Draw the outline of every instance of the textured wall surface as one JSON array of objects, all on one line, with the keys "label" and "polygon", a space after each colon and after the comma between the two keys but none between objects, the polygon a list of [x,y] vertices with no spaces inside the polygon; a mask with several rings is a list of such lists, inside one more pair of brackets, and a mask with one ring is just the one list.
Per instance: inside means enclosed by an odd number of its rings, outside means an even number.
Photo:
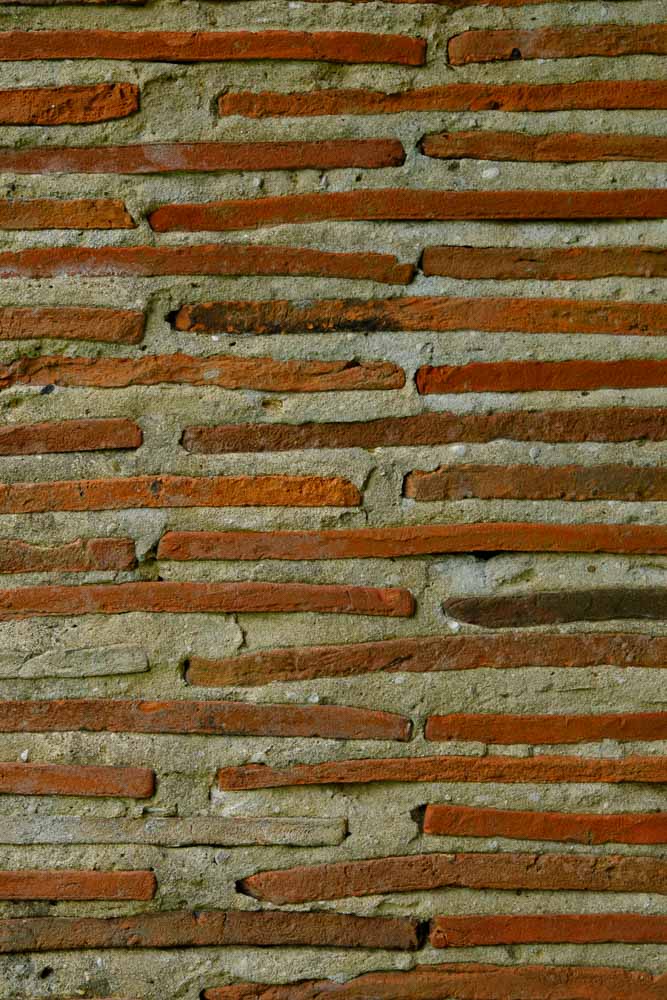
[{"label": "textured wall surface", "polygon": [[666,718],[667,616],[667,354],[667,29],[664,0],[317,2],[289,0],[0,1],[0,1000],[449,1000],[667,1000]]}]

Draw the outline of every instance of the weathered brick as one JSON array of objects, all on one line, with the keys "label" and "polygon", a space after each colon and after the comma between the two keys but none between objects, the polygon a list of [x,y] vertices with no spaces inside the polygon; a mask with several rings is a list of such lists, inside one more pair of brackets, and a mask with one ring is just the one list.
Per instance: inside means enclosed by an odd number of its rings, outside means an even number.
[{"label": "weathered brick", "polygon": [[158,174],[180,171],[194,172],[329,169],[352,167],[371,169],[398,166],[405,161],[405,153],[401,142],[395,139],[342,139],[305,142],[199,143],[161,143],[121,146],[24,148],[0,147],[0,171],[34,174],[55,173],[87,173]]},{"label": "weathered brick", "polygon": [[311,678],[349,676],[380,671],[424,672],[486,668],[504,669],[534,666],[561,668],[600,666],[662,668],[667,662],[667,638],[633,633],[597,633],[555,634],[527,632],[474,635],[419,636],[373,642],[271,649],[215,660],[192,656],[187,661],[186,678],[189,684],[210,687],[233,685],[255,686],[278,681],[297,681]]},{"label": "weathered brick", "polygon": [[314,764],[297,764],[283,769],[254,764],[223,768],[218,771],[218,785],[223,790],[234,790],[326,784],[351,784],[394,781],[402,782],[527,783],[661,783],[667,781],[667,759],[659,756],[635,756],[618,759],[589,759],[576,756],[538,756],[519,758],[507,755],[478,757],[463,755],[408,758],[347,760]]},{"label": "weathered brick", "polygon": [[415,381],[420,394],[482,392],[573,391],[608,389],[662,387],[667,385],[667,360],[629,358],[619,361],[602,361],[580,360],[558,362],[532,361],[475,362],[465,365],[422,366],[416,373]]},{"label": "weathered brick", "polygon": [[0,794],[27,795],[49,795],[142,798],[151,798],[155,788],[155,773],[149,768],[129,767],[62,765],[40,763],[6,762],[0,762]]},{"label": "weathered brick", "polygon": [[[29,308],[10,307],[0,308],[0,340],[53,339],[93,341],[136,344],[144,338],[144,313],[136,311],[64,306]],[[38,251],[53,258],[53,249]]]},{"label": "weathered brick", "polygon": [[29,125],[50,126],[97,123],[127,117],[139,109],[139,88],[133,83],[102,83],[85,86],[39,87],[0,91],[0,125]]},{"label": "weathered brick", "polygon": [[586,441],[617,442],[640,440],[663,441],[667,436],[667,409],[613,407],[567,410],[513,411],[479,414],[433,412],[405,417],[389,417],[363,421],[315,422],[300,424],[277,423],[204,425],[187,427],[182,435],[182,445],[188,452],[205,454],[302,450],[324,448],[366,448],[416,446],[469,442],[486,442],[500,439],[553,442],[582,442]]},{"label": "weathered brick", "polygon": [[572,110],[667,109],[667,82],[662,80],[595,80],[566,83],[527,83],[507,84],[457,83],[420,89],[385,92],[366,89],[315,89],[303,92],[235,91],[226,92],[219,99],[218,109],[221,116],[236,115],[252,118],[275,117],[304,117],[326,115],[370,115],[425,111],[478,111],[489,110],[511,112]]},{"label": "weathered brick", "polygon": [[282,361],[267,357],[244,357],[219,355],[200,357],[180,354],[153,355],[136,358],[85,358],[56,356],[23,357],[0,367],[0,388],[18,385],[92,386],[102,388],[117,388],[138,385],[158,385],[162,384],[216,386],[228,389],[249,389],[286,392],[363,391],[399,389],[405,385],[405,374],[402,368],[390,362],[349,360],[331,361]]},{"label": "weathered brick", "polygon": [[361,252],[332,252],[307,248],[276,247],[235,244],[197,244],[181,247],[54,247],[0,252],[0,278],[40,278],[63,274],[92,277],[118,276],[203,275],[276,275],[337,277],[355,280],[370,280],[388,284],[407,285],[412,281],[415,269],[412,263],[401,264],[393,255]]},{"label": "weathered brick", "polygon": [[190,32],[186,31],[118,31],[78,29],[74,31],[62,30],[38,31],[5,31],[0,34],[0,61],[99,59],[179,63],[260,60],[298,60],[340,63],[384,63],[419,66],[426,61],[426,43],[423,39],[401,35],[337,31],[312,32],[271,30],[261,31]]},{"label": "weathered brick", "polygon": [[229,301],[183,306],[174,317],[174,329],[196,333],[268,334],[389,331],[437,331],[478,330],[489,332],[606,334],[654,336],[667,335],[667,305],[660,303],[539,298],[498,298],[401,297],[379,300],[345,299],[321,300],[305,304],[285,300]]},{"label": "weathered brick", "polygon": [[541,943],[667,943],[667,916],[623,913],[599,914],[552,914],[508,915],[441,916],[432,920],[429,938],[431,945],[437,948],[489,946],[502,944]]},{"label": "weathered brick", "polygon": [[352,507],[361,505],[361,497],[357,487],[345,479],[302,476],[215,477],[201,478],[182,476],[156,475],[113,479],[26,483],[0,485],[0,513],[31,513],[60,510],[74,511],[153,508],[170,508],[238,506]]},{"label": "weathered brick", "polygon": [[442,159],[475,159],[484,160],[573,163],[591,161],[634,161],[665,162],[667,158],[667,137],[659,136],[610,133],[584,133],[580,132],[537,134],[522,132],[499,132],[486,130],[435,133],[424,136],[420,144],[421,152],[427,156]]},{"label": "weathered brick", "polygon": [[667,740],[667,712],[644,712],[639,713],[574,715],[466,714],[433,715],[428,718],[425,729],[425,738],[433,741],[470,740],[494,744],[566,744],[610,740],[623,742]]},{"label": "weathered brick", "polygon": [[477,522],[473,524],[416,525],[373,528],[296,531],[167,532],[159,542],[158,557],[179,560],[208,559],[239,560],[312,560],[366,558],[398,558],[418,555],[478,551],[597,552],[667,553],[667,528],[661,526],[589,524],[574,525],[513,522]]},{"label": "weathered brick", "polygon": [[154,897],[157,886],[156,876],[150,871],[93,871],[61,869],[57,870],[26,870],[16,871],[0,871],[0,900],[149,900]]},{"label": "weathered brick", "polygon": [[0,919],[0,953],[32,952],[113,948],[207,947],[241,945],[250,947],[289,946],[343,948],[375,948],[410,951],[416,949],[419,942],[417,921],[404,918],[363,917],[334,913],[255,912],[203,910],[193,912],[179,910],[117,917],[31,917]]},{"label": "weathered brick", "polygon": [[40,653],[30,653],[24,650],[11,650],[0,657],[0,678],[27,680],[51,678],[77,679],[95,677],[109,677],[147,672],[149,668],[147,652],[138,645],[113,643],[109,645],[92,645],[79,648],[63,648],[57,646]]},{"label": "weathered brick", "polygon": [[448,245],[427,247],[422,254],[421,267],[425,275],[439,275],[465,279],[483,279],[588,280],[613,276],[650,277],[667,277],[667,249],[660,247],[626,246],[584,247],[465,247]]},{"label": "weathered brick", "polygon": [[449,62],[454,65],[510,60],[575,58],[588,56],[607,57],[644,54],[661,55],[667,54],[667,24],[645,24],[637,25],[597,24],[563,28],[549,27],[532,30],[485,30],[467,31],[449,39],[448,48]]},{"label": "weathered brick", "polygon": [[325,705],[263,704],[258,705],[229,701],[148,701],[72,698],[61,700],[0,701],[0,732],[75,732],[192,733],[222,735],[246,735],[407,741],[411,734],[411,722],[400,715],[357,708]]},{"label": "weathered brick", "polygon": [[92,418],[47,422],[36,424],[10,424],[0,428],[0,455],[25,455],[87,451],[136,449],[142,444],[142,431],[134,421],[124,418]]},{"label": "weathered brick", "polygon": [[205,583],[161,581],[124,583],[114,585],[94,584],[75,586],[32,586],[0,591],[0,620],[56,615],[123,614],[132,612],[161,613],[230,613],[309,612],[354,614],[409,618],[414,612],[414,599],[409,591],[399,588],[378,588],[358,586],[308,584],[304,583],[240,582]]},{"label": "weathered brick", "polygon": [[667,217],[667,192],[663,189],[633,189],[590,191],[528,190],[506,191],[463,191],[389,188],[334,192],[305,193],[214,202],[170,204],[161,206],[149,214],[149,223],[155,232],[231,231],[279,225],[341,220],[409,221],[485,220],[661,219]]},{"label": "weathered brick", "polygon": [[609,843],[640,844],[664,844],[667,840],[667,815],[663,813],[618,813],[614,814],[545,812],[477,807],[443,804],[427,805],[424,816],[423,828],[426,835],[503,838],[526,840],[553,841],[594,845]]},{"label": "weathered brick", "polygon": [[[0,230],[34,230],[57,229],[91,230],[132,229],[137,226],[122,201],[109,199],[88,199],[70,200],[40,199],[24,200],[2,199],[0,203]],[[0,31],[0,45],[2,37],[5,33]]]},{"label": "weathered brick", "polygon": [[237,882],[237,890],[258,899],[280,905],[387,893],[420,891],[449,887],[481,889],[553,891],[557,890],[667,893],[667,862],[653,857],[489,852],[485,853],[432,854],[386,857],[260,872]]},{"label": "weathered brick", "polygon": [[31,544],[18,539],[2,538],[0,542],[0,573],[65,572],[87,572],[97,570],[121,570],[134,568],[135,560],[134,540],[122,538],[112,539],[101,538],[79,539],[56,546]]},{"label": "weathered brick", "polygon": [[667,500],[667,468],[615,464],[583,466],[577,465],[560,466],[459,464],[440,467],[432,471],[413,471],[406,476],[404,482],[404,496],[419,501],[460,500],[473,497],[489,499],[550,499],[576,501],[605,499],[635,501]]},{"label": "weathered brick", "polygon": [[501,627],[550,624],[572,621],[603,621],[629,619],[647,619],[664,620],[667,616],[667,588],[653,587],[632,588],[628,587],[610,587],[601,589],[549,591],[520,595],[456,598],[448,599],[443,605],[444,611],[453,618],[488,627]]}]

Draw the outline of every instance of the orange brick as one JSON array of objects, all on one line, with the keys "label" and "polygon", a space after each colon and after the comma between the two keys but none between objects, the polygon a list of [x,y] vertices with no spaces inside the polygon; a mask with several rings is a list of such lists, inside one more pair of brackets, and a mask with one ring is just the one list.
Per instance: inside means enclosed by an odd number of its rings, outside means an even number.
[{"label": "orange brick", "polygon": [[142,444],[142,431],[134,421],[123,418],[99,418],[48,422],[37,424],[10,424],[0,429],[0,455],[24,455],[86,451],[136,449]]},{"label": "orange brick", "polygon": [[[90,199],[68,200],[44,199],[22,200],[5,199],[0,201],[0,230],[37,230],[60,229],[88,230],[135,229],[137,225],[127,211],[123,202],[119,200],[103,199]],[[8,33],[1,32],[0,37],[0,45],[3,35]]]},{"label": "orange brick", "polygon": [[510,60],[575,58],[588,56],[609,57],[646,54],[661,55],[667,54],[667,24],[620,25],[616,24],[596,24],[564,28],[550,27],[533,30],[486,30],[468,31],[450,38],[448,45],[449,62],[454,65]]},{"label": "orange brick", "polygon": [[[136,311],[77,307],[47,307],[29,308],[7,307],[0,309],[0,340],[52,339],[136,344],[142,340],[144,335],[144,314]],[[23,358],[13,364],[25,363],[38,360]],[[39,252],[53,256],[54,251],[50,248]]]},{"label": "orange brick", "polygon": [[136,112],[139,107],[139,89],[134,83],[102,83],[97,85],[28,88],[0,91],[0,125],[28,125],[51,126],[94,123],[124,118]]},{"label": "orange brick", "polygon": [[62,765],[40,763],[6,762],[0,762],[0,794],[27,795],[54,795],[95,797],[151,798],[155,788],[155,777],[152,769],[133,767]]},{"label": "orange brick", "polygon": [[52,871],[40,870],[0,871],[0,900],[82,900],[149,900],[154,897],[157,886],[156,876],[150,871],[90,871],[61,869]]},{"label": "orange brick", "polygon": [[470,740],[493,744],[567,744],[605,740],[625,742],[667,740],[667,712],[642,712],[621,714],[559,715],[465,714],[435,715],[428,718],[425,729],[425,739],[437,741]]}]

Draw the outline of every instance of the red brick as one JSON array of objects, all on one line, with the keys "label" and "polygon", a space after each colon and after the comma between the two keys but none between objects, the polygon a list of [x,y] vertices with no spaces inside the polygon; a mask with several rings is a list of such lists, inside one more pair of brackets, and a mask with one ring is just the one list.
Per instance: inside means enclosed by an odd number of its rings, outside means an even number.
[{"label": "red brick", "polygon": [[424,636],[325,646],[289,647],[265,650],[214,660],[191,655],[187,664],[186,678],[189,684],[210,687],[233,685],[255,686],[278,681],[294,681],[322,677],[351,676],[379,671],[424,672],[486,668],[505,669],[532,666],[558,668],[615,666],[621,668],[662,668],[667,662],[667,638],[633,633],[598,633],[554,634],[526,632],[473,635]]},{"label": "red brick", "polygon": [[203,995],[204,1000],[331,1000],[435,1000],[450,1000],[454,996],[461,1000],[548,1000],[616,1000],[620,997],[630,997],[634,1000],[664,1000],[666,976],[618,968],[547,965],[500,965],[447,963],[443,965],[422,965],[408,971],[368,973],[343,983],[334,980],[302,981],[281,986],[256,983],[246,983],[206,990]]},{"label": "red brick", "polygon": [[594,845],[609,843],[640,844],[663,844],[667,842],[667,814],[659,812],[607,814],[584,813],[542,812],[438,804],[427,806],[424,817],[424,833],[430,835],[466,837],[499,837],[523,840],[556,841]]},{"label": "red brick", "polygon": [[[119,200],[103,199],[90,199],[68,200],[44,199],[21,200],[3,199],[0,203],[0,230],[33,230],[56,229],[91,230],[124,229],[133,229],[137,226],[127,211],[123,202]],[[0,32],[0,45],[2,37],[7,32]]]},{"label": "red brick", "polygon": [[581,132],[537,134],[522,132],[500,132],[484,130],[437,133],[426,135],[419,146],[424,155],[441,159],[470,159],[504,161],[550,162],[571,163],[593,161],[634,161],[665,162],[667,158],[667,137],[661,136]]},{"label": "red brick", "polygon": [[424,274],[448,276],[462,279],[567,280],[587,280],[612,276],[653,277],[667,277],[667,250],[661,247],[624,246],[548,248],[538,247],[466,247],[449,245],[428,247],[423,252],[421,266]]},{"label": "red brick", "polygon": [[424,111],[477,111],[490,110],[510,112],[574,110],[667,109],[667,82],[662,80],[595,80],[566,83],[522,83],[510,84],[456,83],[420,89],[385,92],[366,89],[318,89],[301,92],[226,92],[219,99],[219,115],[239,115],[250,118],[277,117],[305,117],[323,115],[369,115]]},{"label": "red brick", "polygon": [[60,572],[87,572],[97,570],[120,570],[133,568],[135,564],[135,550],[133,540],[120,538],[116,539],[93,538],[89,539],[79,539],[56,546],[43,546],[31,544],[17,539],[4,538],[0,540],[0,573]]},{"label": "red brick", "polygon": [[0,252],[0,278],[41,278],[65,274],[90,277],[118,276],[145,277],[177,274],[190,275],[271,275],[339,277],[355,280],[370,280],[388,284],[407,285],[412,281],[415,269],[411,263],[401,264],[396,257],[387,254],[356,252],[330,252],[307,248],[276,247],[233,244],[198,244],[181,247],[52,247]]},{"label": "red brick", "polygon": [[58,173],[87,173],[158,174],[179,171],[197,172],[218,171],[329,169],[352,167],[368,169],[399,166],[404,162],[405,152],[400,141],[393,139],[343,139],[305,142],[204,143],[158,143],[127,146],[77,147],[49,147],[18,149],[0,146],[0,171],[33,174]]},{"label": "red brick", "polygon": [[273,423],[212,425],[186,427],[182,437],[183,448],[191,452],[201,454],[271,452],[326,448],[363,448],[424,446],[465,441],[479,443],[502,439],[525,441],[564,442],[618,442],[638,440],[663,441],[667,436],[667,408],[584,408],[576,410],[513,411],[479,414],[460,414],[448,412],[433,412],[405,417],[387,417],[374,420],[289,424]]},{"label": "red brick", "polygon": [[527,190],[507,191],[450,191],[391,188],[333,192],[304,193],[249,199],[164,205],[151,212],[148,218],[151,228],[158,232],[230,231],[279,225],[341,220],[416,221],[487,220],[659,219],[667,217],[667,189],[631,189],[592,191]]},{"label": "red brick", "polygon": [[63,765],[37,763],[0,762],[0,794],[27,795],[51,795],[138,798],[151,798],[155,788],[154,772],[149,768],[129,767]]},{"label": "red brick", "polygon": [[420,394],[482,392],[581,391],[609,388],[639,388],[667,386],[667,361],[661,360],[628,358],[618,361],[598,361],[580,360],[560,362],[534,361],[475,362],[465,365],[424,366],[417,371],[415,381]]},{"label": "red brick", "polygon": [[623,913],[610,914],[506,915],[442,916],[431,921],[430,944],[437,948],[488,946],[504,944],[541,943],[667,943],[667,917],[656,915],[645,915]]},{"label": "red brick", "polygon": [[186,560],[201,559],[248,560],[314,560],[360,558],[394,558],[452,552],[491,551],[606,552],[667,553],[667,527],[661,526],[589,524],[576,525],[508,522],[478,522],[473,524],[416,525],[376,528],[288,531],[167,532],[159,543],[158,556],[167,559]]},{"label": "red brick", "polygon": [[157,886],[155,875],[150,871],[91,871],[62,869],[49,871],[41,870],[0,871],[0,900],[149,900],[154,897]]},{"label": "red brick", "polygon": [[[136,344],[142,340],[144,335],[144,313],[134,311],[79,307],[47,307],[29,308],[8,307],[0,309],[0,340],[53,339],[93,341]],[[50,248],[39,252],[53,256],[54,251]]]},{"label": "red brick", "polygon": [[0,429],[0,455],[22,455],[87,451],[137,449],[142,443],[142,431],[134,421],[123,418],[99,418],[58,421],[35,424],[9,424]]},{"label": "red brick", "polygon": [[345,479],[302,476],[215,477],[199,478],[182,476],[156,475],[104,480],[79,480],[56,482],[18,483],[0,485],[0,513],[31,513],[60,510],[75,511],[152,508],[168,508],[245,506],[346,507],[360,506],[361,496],[356,487]]},{"label": "red brick", "polygon": [[603,621],[629,619],[648,619],[663,620],[667,618],[667,588],[638,588],[615,587],[602,589],[568,590],[497,597],[452,598],[443,603],[443,609],[453,618],[488,627],[500,627],[551,624],[572,621]]},{"label": "red brick", "polygon": [[379,588],[339,585],[319,585],[303,583],[241,582],[203,583],[162,581],[125,583],[113,585],[97,584],[74,586],[33,586],[0,591],[0,620],[56,615],[121,614],[134,612],[159,613],[230,613],[309,612],[355,614],[395,617],[410,617],[414,612],[414,601],[409,591],[398,588]]},{"label": "red brick", "polygon": [[532,853],[492,853],[428,854],[388,857],[264,871],[237,882],[237,890],[260,900],[279,905],[389,893],[410,892],[447,888],[550,891],[555,890],[667,893],[667,862],[653,857]]},{"label": "red brick", "polygon": [[625,742],[667,740],[667,713],[658,712],[618,714],[559,715],[466,714],[435,715],[428,718],[425,729],[425,739],[435,741],[470,740],[493,744],[568,744],[606,740]]},{"label": "red brick", "polygon": [[419,501],[461,500],[473,497],[489,499],[553,499],[569,501],[596,500],[608,499],[634,501],[667,500],[667,470],[658,467],[625,465],[561,466],[460,464],[440,467],[432,471],[413,471],[406,476],[404,482],[404,496]]},{"label": "red brick", "polygon": [[139,88],[133,83],[102,83],[94,85],[12,89],[0,91],[0,125],[28,125],[51,126],[95,123],[128,117],[139,109]]},{"label": "red brick", "polygon": [[217,735],[245,735],[342,739],[394,740],[407,741],[412,733],[409,719],[391,713],[331,705],[251,704],[229,701],[147,701],[73,698],[61,700],[0,701],[0,732],[52,732],[193,733]]},{"label": "red brick", "polygon": [[167,355],[150,355],[137,358],[88,358],[55,356],[21,357],[0,368],[0,388],[19,385],[91,386],[105,388],[163,384],[215,386],[228,389],[248,388],[257,390],[286,392],[363,391],[399,389],[405,385],[405,372],[392,362],[347,360],[333,361],[282,361],[267,357],[244,357],[218,355],[199,357],[182,354]]},{"label": "red brick", "polygon": [[588,759],[576,756],[538,756],[519,758],[507,755],[478,757],[462,755],[407,758],[346,760],[313,764],[296,764],[284,769],[255,764],[223,768],[218,771],[218,784],[222,790],[235,790],[329,784],[364,784],[374,782],[389,782],[540,783],[661,783],[667,781],[667,759],[659,756],[634,756],[621,759]]},{"label": "red brick", "polygon": [[115,917],[27,917],[0,919],[0,953],[10,953],[115,948],[208,947],[242,945],[250,947],[283,946],[386,949],[413,951],[419,944],[417,921],[404,918],[362,917],[335,913],[256,912],[200,910],[195,912],[171,911]]},{"label": "red brick", "polygon": [[667,24],[619,25],[615,23],[594,25],[580,25],[568,28],[549,27],[533,30],[490,30],[467,31],[449,39],[448,48],[449,62],[454,65],[508,60],[573,58],[590,56],[607,57],[644,54],[667,55]]},{"label": "red brick", "polygon": [[345,332],[478,330],[492,332],[605,334],[656,336],[667,335],[667,305],[660,303],[536,298],[496,298],[399,297],[379,300],[347,299],[321,300],[305,304],[285,300],[227,301],[184,306],[175,314],[174,325],[177,330],[200,333],[268,334]]},{"label": "red brick", "polygon": [[0,34],[0,61],[99,59],[180,63],[259,60],[298,60],[340,63],[392,63],[420,67],[426,60],[426,44],[424,40],[403,35],[337,31],[314,32],[269,30],[263,31],[190,32],[186,31],[118,31],[77,29],[45,31],[5,31]]}]

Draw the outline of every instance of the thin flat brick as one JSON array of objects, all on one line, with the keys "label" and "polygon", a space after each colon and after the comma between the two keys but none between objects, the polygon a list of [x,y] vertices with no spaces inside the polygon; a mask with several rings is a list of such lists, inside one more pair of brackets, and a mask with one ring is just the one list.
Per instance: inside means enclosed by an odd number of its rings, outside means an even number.
[{"label": "thin flat brick", "polygon": [[567,83],[528,83],[506,84],[456,83],[420,89],[386,92],[367,89],[316,89],[301,92],[241,91],[226,92],[219,99],[218,108],[220,116],[235,115],[251,118],[278,117],[304,117],[334,115],[369,115],[427,111],[478,111],[489,110],[509,112],[574,110],[667,109],[667,82],[662,80],[596,80]]},{"label": "thin flat brick", "polygon": [[508,853],[489,853],[429,854],[386,857],[260,872],[237,882],[237,890],[254,898],[280,905],[398,892],[409,892],[447,888],[553,891],[557,890],[667,893],[667,862],[653,857],[532,853]]},{"label": "thin flat brick", "polygon": [[503,439],[520,441],[567,442],[620,442],[640,440],[661,441],[667,439],[667,409],[614,407],[571,410],[513,411],[482,414],[460,414],[443,411],[404,417],[388,417],[365,421],[315,422],[300,424],[263,423],[192,426],[184,430],[181,443],[187,451],[199,454],[273,452],[313,449],[404,447],[469,442],[480,443]]},{"label": "thin flat brick", "polygon": [[667,553],[667,528],[661,526],[589,524],[576,525],[511,522],[478,522],[473,524],[416,525],[376,528],[285,531],[167,532],[159,542],[158,557],[177,560],[215,559],[230,560],[310,560],[368,558],[393,558],[453,552],[495,551]]},{"label": "thin flat brick", "polygon": [[530,190],[512,191],[448,191],[391,188],[335,192],[306,193],[202,203],[166,204],[148,214],[150,227],[157,232],[230,231],[280,225],[342,220],[399,221],[631,219],[659,219],[667,217],[667,189],[636,189],[589,191]]},{"label": "thin flat brick", "polygon": [[154,948],[236,946],[261,947],[274,946],[385,949],[407,951],[416,950],[418,943],[418,921],[402,918],[360,917],[346,914],[320,913],[218,911],[177,911],[115,917],[31,917],[0,919],[0,953],[11,953],[114,948]]},{"label": "thin flat brick", "polygon": [[272,334],[394,331],[398,332],[476,330],[487,332],[606,334],[656,336],[667,335],[667,305],[660,303],[538,298],[458,297],[400,297],[374,300],[352,299],[321,300],[305,304],[286,300],[226,301],[184,306],[174,315],[174,329],[196,333]]},{"label": "thin flat brick", "polygon": [[0,367],[0,389],[15,385],[31,385],[88,386],[99,388],[120,388],[137,385],[158,385],[162,384],[214,386],[227,389],[252,389],[266,391],[295,392],[361,391],[389,390],[403,388],[406,380],[404,370],[391,362],[347,360],[332,361],[278,360],[268,357],[244,357],[219,355],[200,357],[180,354],[153,355],[136,358],[89,358],[53,356],[23,357]]},{"label": "thin flat brick", "polygon": [[475,130],[436,133],[424,136],[420,144],[421,152],[427,156],[446,160],[465,159],[508,161],[572,163],[606,161],[632,161],[663,162],[667,161],[667,136],[572,132],[566,133],[532,134],[523,132],[502,132]]},{"label": "thin flat brick", "polygon": [[407,741],[411,734],[411,722],[402,716],[384,712],[330,705],[252,704],[229,701],[151,701],[73,698],[60,700],[0,701],[0,732],[53,732],[194,733],[216,735],[245,735],[345,739],[370,739]]},{"label": "thin flat brick", "polygon": [[485,946],[530,943],[667,943],[667,917],[656,915],[644,915],[624,913],[595,914],[506,915],[442,916],[432,920],[429,938],[431,945],[436,948]]},{"label": "thin flat brick", "polygon": [[151,798],[155,789],[155,776],[151,769],[134,767],[60,765],[55,764],[0,762],[0,794],[27,795],[50,795],[137,798]]},{"label": "thin flat brick", "polygon": [[92,418],[29,424],[6,425],[0,429],[0,455],[30,455],[46,453],[137,449],[142,443],[142,431],[134,421],[124,418]]},{"label": "thin flat brick", "polygon": [[88,124],[114,120],[127,117],[139,110],[139,89],[134,83],[101,83],[97,85],[27,88],[0,91],[0,125],[27,125],[50,126]]},{"label": "thin flat brick", "polygon": [[532,30],[482,30],[468,31],[450,38],[448,45],[449,62],[453,65],[513,60],[576,58],[593,56],[606,58],[640,54],[661,55],[667,54],[667,24],[620,25],[616,24],[597,24],[565,28],[549,27]]},{"label": "thin flat brick", "polygon": [[190,32],[184,31],[118,31],[78,29],[74,31],[62,30],[36,31],[5,31],[0,34],[0,61],[96,59],[182,63],[259,60],[296,60],[341,63],[377,63],[421,66],[426,60],[426,43],[423,39],[400,35],[337,31],[312,32],[271,30],[261,31]]},{"label": "thin flat brick", "polygon": [[49,511],[75,511],[204,507],[286,506],[293,507],[352,507],[361,505],[361,496],[356,486],[344,479],[311,476],[199,477],[157,475],[115,479],[0,484],[0,513],[35,513]]},{"label": "thin flat brick", "polygon": [[[72,200],[40,199],[24,200],[2,199],[0,203],[0,230],[46,230],[50,229],[75,230],[91,230],[134,229],[136,225],[122,201],[115,199],[84,199]],[[0,40],[6,33],[0,31]]]},{"label": "thin flat brick", "polygon": [[53,648],[42,653],[31,654],[21,650],[13,650],[0,657],[0,676],[3,680],[8,679],[66,678],[71,679],[114,676],[147,672],[149,668],[147,653],[140,646],[113,644],[106,646],[89,646],[81,648]]},{"label": "thin flat brick", "polygon": [[[0,341],[42,339],[89,341],[135,344],[140,342],[144,337],[145,318],[143,313],[136,311],[64,306],[66,307],[6,307],[0,309]],[[39,252],[53,257],[54,251],[50,248]],[[25,358],[25,362],[38,360]]]},{"label": "thin flat brick", "polygon": [[298,764],[284,768],[253,764],[223,768],[218,771],[218,785],[223,790],[245,790],[263,788],[329,784],[363,784],[375,782],[541,783],[662,783],[667,781],[667,759],[659,756],[633,756],[620,759],[590,759],[574,756],[538,756],[520,758],[503,755],[479,757],[463,755],[408,758],[346,760],[316,764]]},{"label": "thin flat brick", "polygon": [[404,482],[404,496],[419,501],[463,500],[471,497],[489,499],[551,499],[568,501],[607,500],[641,501],[667,500],[667,468],[614,464],[582,466],[578,465],[560,466],[459,464],[440,467],[432,471],[413,471],[406,476]]},{"label": "thin flat brick", "polygon": [[198,244],[181,247],[52,247],[0,252],[0,278],[42,278],[65,274],[74,276],[99,277],[113,276],[144,277],[168,275],[269,275],[335,277],[353,280],[370,280],[393,285],[408,285],[412,280],[416,268],[410,263],[401,264],[393,255],[359,252],[332,252],[306,248],[219,244]]},{"label": "thin flat brick", "polygon": [[13,845],[132,844],[184,847],[201,845],[216,846],[271,845],[296,846],[334,846],[342,843],[347,835],[347,821],[341,818],[261,817],[226,817],[208,816],[181,818],[150,816],[139,819],[127,819],[69,816],[40,816],[36,818],[17,816],[0,818],[0,843]]},{"label": "thin flat brick", "polygon": [[429,672],[450,670],[505,669],[538,666],[551,668],[596,667],[606,665],[622,668],[667,668],[667,638],[633,633],[579,633],[566,635],[526,632],[500,634],[427,636],[382,640],[376,642],[269,649],[222,659],[208,659],[197,656],[188,657],[185,680],[191,685],[209,687],[233,685],[256,686],[278,681],[296,681],[321,677],[342,677],[382,671],[393,672]]},{"label": "thin flat brick", "polygon": [[0,538],[0,573],[67,572],[88,572],[98,570],[121,570],[132,569],[135,564],[135,548],[133,539],[122,538],[112,539],[101,538],[81,539],[55,546],[31,544],[18,539]]},{"label": "thin flat brick", "polygon": [[342,139],[299,142],[205,143],[160,143],[122,146],[13,148],[0,146],[0,170],[24,174],[81,173],[159,174],[180,171],[197,172],[361,168],[370,169],[400,166],[405,161],[405,152],[400,141],[393,139]]},{"label": "thin flat brick", "polygon": [[54,6],[74,3],[75,4],[93,4],[97,6],[116,5],[143,5],[147,0],[1,0],[2,4],[25,6]]},{"label": "thin flat brick", "polygon": [[452,598],[442,604],[449,617],[487,627],[505,627],[560,623],[571,621],[603,621],[627,619],[667,620],[667,588],[649,588],[612,587],[601,589],[547,591],[524,595]]},{"label": "thin flat brick", "polygon": [[525,840],[552,841],[593,845],[610,843],[637,844],[667,844],[667,815],[663,812],[606,814],[590,813],[543,812],[438,804],[426,806],[423,828],[426,835],[503,838]]},{"label": "thin flat brick", "polygon": [[203,995],[204,1000],[340,1000],[449,1000],[454,996],[461,1000],[522,1000],[537,998],[555,1000],[615,1000],[626,996],[636,1000],[664,1000],[666,975],[655,976],[643,971],[585,966],[457,964],[448,963],[441,965],[422,965],[408,971],[368,973],[343,983],[334,980],[302,981],[281,986],[258,983],[245,983],[206,990]]},{"label": "thin flat brick", "polygon": [[122,614],[133,612],[158,613],[208,613],[213,614],[236,613],[307,612],[353,614],[393,617],[411,617],[414,613],[414,599],[409,591],[399,588],[379,588],[339,585],[319,585],[302,583],[242,582],[204,583],[161,581],[157,582],[138,582],[109,585],[92,584],[77,586],[33,586],[0,591],[0,620],[57,615]]},{"label": "thin flat brick", "polygon": [[82,900],[149,900],[154,897],[157,886],[156,876],[151,871],[92,871],[64,870],[38,870],[0,871],[0,900]]},{"label": "thin flat brick", "polygon": [[667,740],[667,712],[642,712],[641,713],[570,715],[465,714],[433,715],[426,720],[425,739],[434,741],[471,740],[494,744],[568,744],[606,740],[612,740],[621,742]]},{"label": "thin flat brick", "polygon": [[448,245],[427,247],[422,254],[421,269],[426,276],[437,275],[465,279],[526,280],[572,280],[576,281],[619,276],[642,277],[667,277],[667,249],[660,247],[627,246],[546,248],[540,247],[465,247]]},{"label": "thin flat brick", "polygon": [[480,392],[581,391],[603,389],[662,387],[667,386],[667,361],[629,358],[619,361],[597,361],[581,360],[557,362],[533,361],[474,362],[466,365],[423,366],[416,373],[415,380],[419,394],[436,394]]}]

